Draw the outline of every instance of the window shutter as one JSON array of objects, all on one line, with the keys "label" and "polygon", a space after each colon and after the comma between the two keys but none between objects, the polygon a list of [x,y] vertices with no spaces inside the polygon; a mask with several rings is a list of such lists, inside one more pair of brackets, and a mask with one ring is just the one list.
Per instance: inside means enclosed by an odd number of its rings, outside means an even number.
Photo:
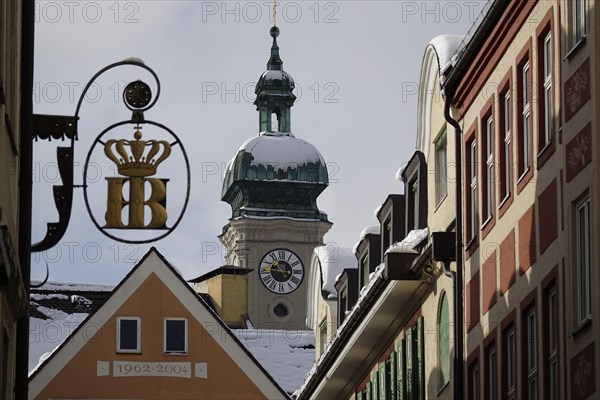
[{"label": "window shutter", "polygon": [[405,352],[405,340],[403,339],[398,342],[397,353],[397,379],[396,383],[397,387],[397,400],[405,400],[404,392],[405,394],[405,360],[404,356]]},{"label": "window shutter", "polygon": [[366,398],[368,400],[372,400],[372,383],[370,382],[367,383]]},{"label": "window shutter", "polygon": [[397,375],[397,353],[398,352],[394,351],[391,353],[390,378],[390,398],[393,400],[397,399],[396,398]]},{"label": "window shutter", "polygon": [[380,400],[379,393],[379,374],[378,370],[372,372],[371,376],[372,386],[372,399],[375,400]]},{"label": "window shutter", "polygon": [[416,355],[415,388],[415,398],[418,399],[425,400],[425,396],[424,361],[425,357],[424,350],[424,319],[422,315],[417,322],[415,335],[416,349],[417,357]]},{"label": "window shutter", "polygon": [[413,341],[413,329],[411,328],[406,331],[406,395],[406,400],[412,400],[414,395],[414,380],[413,373],[414,375],[413,358],[414,354],[413,350],[414,346]]},{"label": "window shutter", "polygon": [[379,366],[379,399],[382,400],[387,400],[386,393],[386,382],[388,378],[387,379],[386,367],[386,363],[384,360]]}]

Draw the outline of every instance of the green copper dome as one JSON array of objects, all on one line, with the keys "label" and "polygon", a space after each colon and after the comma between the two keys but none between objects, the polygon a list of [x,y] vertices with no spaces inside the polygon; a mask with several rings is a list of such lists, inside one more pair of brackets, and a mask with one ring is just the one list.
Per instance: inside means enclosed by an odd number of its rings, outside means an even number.
[{"label": "green copper dome", "polygon": [[234,181],[242,180],[258,180],[300,182],[328,185],[328,175],[325,161],[319,151],[310,143],[302,139],[296,138],[290,134],[263,132],[258,136],[247,140],[240,148],[237,154],[227,165],[223,189],[223,196]]},{"label": "green copper dome", "polygon": [[279,28],[273,27],[270,32],[273,42],[267,68],[257,83],[255,104],[259,113],[259,135],[248,140],[241,146],[236,155],[227,165],[222,190],[222,200],[228,202],[232,207],[232,217],[286,217],[293,218],[327,220],[327,216],[318,210],[316,203],[317,196],[328,186],[328,176],[326,164],[320,152],[309,142],[295,137],[291,132],[291,108],[296,98],[293,92],[295,86],[293,78],[284,70],[276,39],[279,35]]}]

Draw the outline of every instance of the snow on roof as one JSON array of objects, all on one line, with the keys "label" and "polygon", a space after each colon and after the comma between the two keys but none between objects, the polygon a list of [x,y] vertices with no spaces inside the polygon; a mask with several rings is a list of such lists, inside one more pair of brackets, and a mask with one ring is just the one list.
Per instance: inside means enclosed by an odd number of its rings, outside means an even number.
[{"label": "snow on roof", "polygon": [[321,268],[322,285],[322,289],[337,298],[337,293],[335,286],[336,278],[347,268],[357,268],[357,261],[353,251],[350,248],[337,246],[338,245],[327,244],[327,245],[316,247],[314,250],[314,254],[318,257]]},{"label": "snow on roof", "polygon": [[417,254],[419,253],[413,248],[422,242],[426,238],[428,238],[429,230],[426,226],[426,228],[418,230],[411,230],[407,236],[401,241],[393,244],[386,250],[385,254],[392,253]]},{"label": "snow on roof", "polygon": [[303,383],[304,379],[314,363],[315,351],[315,339],[313,331],[288,331],[268,329],[237,329],[232,332],[273,378],[287,393],[292,393],[299,389]]},{"label": "snow on roof", "polygon": [[407,164],[406,163],[400,167],[397,171],[395,175],[395,179],[398,181],[402,181],[402,174]]},{"label": "snow on roof", "polygon": [[433,38],[429,43],[434,49],[437,55],[440,72],[443,72],[449,64],[454,64],[458,58],[458,51],[463,43],[464,35],[453,35],[445,34]]},{"label": "snow on roof", "polygon": [[361,232],[359,241],[353,246],[352,251],[354,253],[356,253],[360,244],[361,240],[365,238],[367,234],[380,234],[380,226],[378,225],[374,225],[366,227],[362,232]]},{"label": "snow on roof", "polygon": [[[114,286],[106,285],[89,284],[81,283],[72,283],[52,282],[48,282],[40,287],[35,289],[35,291],[106,291],[111,292],[114,288]],[[39,282],[33,281],[32,282],[34,285]]]},{"label": "snow on roof", "polygon": [[380,232],[380,226],[378,225],[371,225],[373,226],[369,226],[364,229],[363,230],[360,235],[361,240],[365,238],[367,234],[379,234]]},{"label": "snow on roof", "polygon": [[381,210],[383,206],[383,204],[381,204],[374,210],[374,214],[375,218],[378,218],[378,215]]},{"label": "snow on roof", "polygon": [[42,362],[46,359],[68,338],[87,317],[89,313],[78,313],[70,314],[63,311],[45,307],[38,306],[36,310],[44,315],[49,319],[42,319],[34,317],[30,317],[29,338],[29,376],[42,364]]}]

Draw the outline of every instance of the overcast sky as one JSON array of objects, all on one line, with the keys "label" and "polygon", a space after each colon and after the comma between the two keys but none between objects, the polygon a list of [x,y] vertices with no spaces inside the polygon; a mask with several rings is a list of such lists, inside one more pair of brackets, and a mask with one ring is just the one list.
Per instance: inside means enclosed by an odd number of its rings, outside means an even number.
[{"label": "overcast sky", "polygon": [[[271,44],[272,2],[190,1],[140,1],[36,2],[34,113],[73,115],[82,89],[93,74],[106,65],[133,56],[143,59],[159,76],[163,90],[157,104],[144,117],[168,126],[181,138],[190,159],[192,178],[189,206],[178,228],[168,237],[152,244],[190,280],[222,264],[225,253],[217,239],[231,214],[230,206],[220,200],[223,169],[244,141],[258,134],[258,115],[254,105],[254,84],[266,67]],[[426,44],[438,34],[466,34],[484,6],[478,1],[283,1],[278,5],[279,47],[285,70],[295,78],[298,99],[292,110],[292,133],[318,147],[329,166],[330,183],[317,202],[334,224],[324,241],[337,246],[354,246],[364,227],[378,223],[373,212],[390,193],[402,193],[402,184],[395,180],[395,173],[410,157],[415,150],[418,77]],[[107,238],[94,227],[87,213],[81,189],[75,189],[72,218],[66,235],[54,249],[32,255],[32,278],[39,279],[44,275],[44,260],[49,263],[52,281],[117,284],[151,245],[127,245]],[[80,113],[79,138],[75,146],[75,184],[81,184],[84,160],[96,136],[113,123],[131,118],[121,101],[121,91],[127,83],[139,77],[155,88],[151,75],[130,66],[108,72],[90,91]],[[50,186],[58,183],[54,154],[60,141],[34,143],[34,203],[33,242],[43,239],[47,222],[57,221]],[[181,153],[176,150],[158,177],[169,177],[168,205],[181,205],[184,194]],[[104,197],[91,202],[97,216],[103,217]],[[104,177],[114,176],[114,172],[105,166],[94,183],[104,185]],[[145,128],[144,135],[152,136],[152,128]],[[127,129],[120,137],[128,137],[132,131]],[[104,156],[96,151],[91,158]]]}]

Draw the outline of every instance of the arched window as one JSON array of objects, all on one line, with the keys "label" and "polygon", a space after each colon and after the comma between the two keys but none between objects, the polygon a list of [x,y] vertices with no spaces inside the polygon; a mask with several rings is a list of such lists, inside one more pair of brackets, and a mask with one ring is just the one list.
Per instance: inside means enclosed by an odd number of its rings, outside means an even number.
[{"label": "arched window", "polygon": [[450,356],[450,338],[449,309],[447,296],[445,292],[442,292],[439,303],[438,311],[437,326],[438,352],[438,360],[439,380],[440,388],[444,387],[449,382],[451,361]]}]

